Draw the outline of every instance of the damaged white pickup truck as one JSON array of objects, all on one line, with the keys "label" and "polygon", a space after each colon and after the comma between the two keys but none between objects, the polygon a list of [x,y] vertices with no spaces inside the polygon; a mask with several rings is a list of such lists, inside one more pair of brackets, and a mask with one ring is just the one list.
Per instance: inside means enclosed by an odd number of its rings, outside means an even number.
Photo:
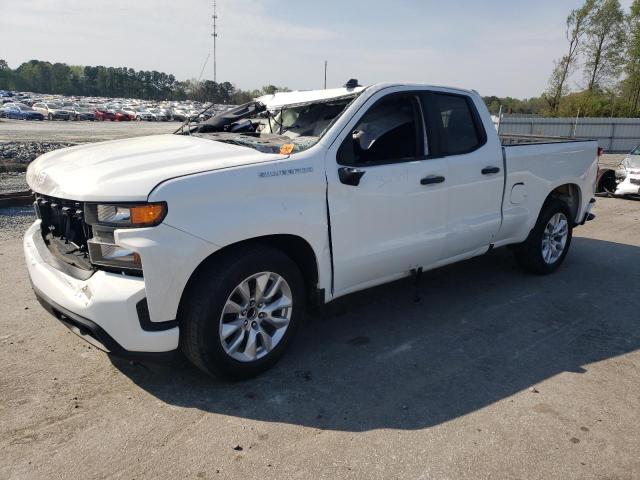
[{"label": "damaged white pickup truck", "polygon": [[539,275],[556,271],[569,250],[574,227],[590,219],[597,171],[597,142],[513,137],[500,139],[480,96],[472,91],[408,84],[382,84],[316,91],[280,93],[258,99],[176,134],[112,141],[64,149],[45,154],[29,165],[27,180],[36,197],[37,219],[24,235],[24,252],[33,287],[42,305],[76,333],[114,355],[154,360],[182,351],[191,362],[208,373],[227,378],[247,378],[274,364],[291,342],[308,306],[322,304],[356,291],[483,254],[493,248],[512,245],[518,264]]}]

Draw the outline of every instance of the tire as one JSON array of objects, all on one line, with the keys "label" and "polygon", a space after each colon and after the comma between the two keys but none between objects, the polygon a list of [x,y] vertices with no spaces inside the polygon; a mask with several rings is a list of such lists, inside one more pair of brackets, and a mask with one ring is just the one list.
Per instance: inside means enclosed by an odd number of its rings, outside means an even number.
[{"label": "tire", "polygon": [[[569,250],[572,238],[572,233],[574,222],[573,216],[569,207],[565,202],[555,199],[550,199],[544,204],[535,226],[531,231],[525,242],[516,246],[514,252],[517,263],[526,270],[532,273],[540,275],[550,274],[556,271],[563,262]],[[560,235],[560,231],[565,231],[561,226],[562,219],[566,222],[566,234]],[[561,220],[555,228],[550,222],[557,219]],[[551,243],[551,247],[545,249],[545,237],[548,237],[547,244]],[[558,228],[558,235],[548,234]]]},{"label": "tire", "polygon": [[[233,250],[200,268],[192,279],[181,303],[178,318],[180,329],[180,347],[184,354],[197,368],[214,377],[229,380],[240,380],[253,377],[268,369],[277,362],[293,339],[303,320],[305,308],[305,292],[303,278],[296,264],[284,253],[271,247],[260,245],[254,245]],[[267,274],[269,280],[264,282],[265,301],[253,304],[238,295],[240,285],[246,285],[249,292],[248,297],[254,298],[257,282],[253,277],[258,276],[262,281]],[[289,317],[287,325],[278,329],[270,322],[282,322],[288,313]],[[283,309],[274,308],[278,302],[287,303],[290,294],[291,307]],[[273,320],[266,319],[263,308],[272,309]],[[223,325],[233,331],[223,340]],[[269,294],[274,285],[280,285],[278,292]],[[236,309],[235,303],[243,305]],[[222,314],[225,309],[231,313]],[[280,276],[281,282],[275,282]]]}]

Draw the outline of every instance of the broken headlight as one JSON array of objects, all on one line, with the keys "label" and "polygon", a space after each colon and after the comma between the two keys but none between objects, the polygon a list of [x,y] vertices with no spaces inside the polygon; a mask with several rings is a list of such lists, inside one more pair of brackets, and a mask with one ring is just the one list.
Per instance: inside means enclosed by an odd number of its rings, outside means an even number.
[{"label": "broken headlight", "polygon": [[135,271],[142,271],[142,266],[140,256],[137,252],[121,247],[117,244],[103,243],[91,238],[87,243],[88,247],[89,257],[92,264],[105,267]]}]

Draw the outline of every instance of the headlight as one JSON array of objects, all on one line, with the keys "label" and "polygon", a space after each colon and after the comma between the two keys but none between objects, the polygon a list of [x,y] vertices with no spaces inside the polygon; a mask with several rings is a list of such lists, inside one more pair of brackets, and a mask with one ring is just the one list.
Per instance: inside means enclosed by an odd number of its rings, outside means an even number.
[{"label": "headlight", "polygon": [[167,205],[163,202],[156,203],[124,204],[85,204],[85,222],[92,226],[93,237],[87,241],[88,251],[91,263],[98,266],[140,273],[142,272],[142,265],[140,255],[136,252],[115,243],[114,230],[121,228],[134,228],[155,226],[162,222],[167,212]]},{"label": "headlight", "polygon": [[161,223],[167,212],[167,208],[166,203],[162,202],[156,203],[132,204],[86,204],[85,213],[86,222],[91,224],[121,228],[144,227],[155,226]]}]

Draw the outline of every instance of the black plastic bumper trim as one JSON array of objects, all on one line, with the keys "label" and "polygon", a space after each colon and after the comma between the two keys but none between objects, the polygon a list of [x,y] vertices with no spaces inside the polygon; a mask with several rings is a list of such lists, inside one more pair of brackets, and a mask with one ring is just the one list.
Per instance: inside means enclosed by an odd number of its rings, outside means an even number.
[{"label": "black plastic bumper trim", "polygon": [[[36,297],[43,308],[86,341],[114,356],[132,360],[152,362],[153,363],[163,363],[170,362],[176,358],[177,350],[165,352],[139,352],[126,350],[103,329],[94,322],[70,311],[59,305],[48,297],[34,286],[32,286]],[[85,337],[88,337],[98,342],[93,342]]]},{"label": "black plastic bumper trim", "polygon": [[146,297],[136,304],[136,310],[141,328],[145,331],[162,331],[174,328],[178,326],[177,320],[173,320],[157,322],[153,322],[151,321]]}]

